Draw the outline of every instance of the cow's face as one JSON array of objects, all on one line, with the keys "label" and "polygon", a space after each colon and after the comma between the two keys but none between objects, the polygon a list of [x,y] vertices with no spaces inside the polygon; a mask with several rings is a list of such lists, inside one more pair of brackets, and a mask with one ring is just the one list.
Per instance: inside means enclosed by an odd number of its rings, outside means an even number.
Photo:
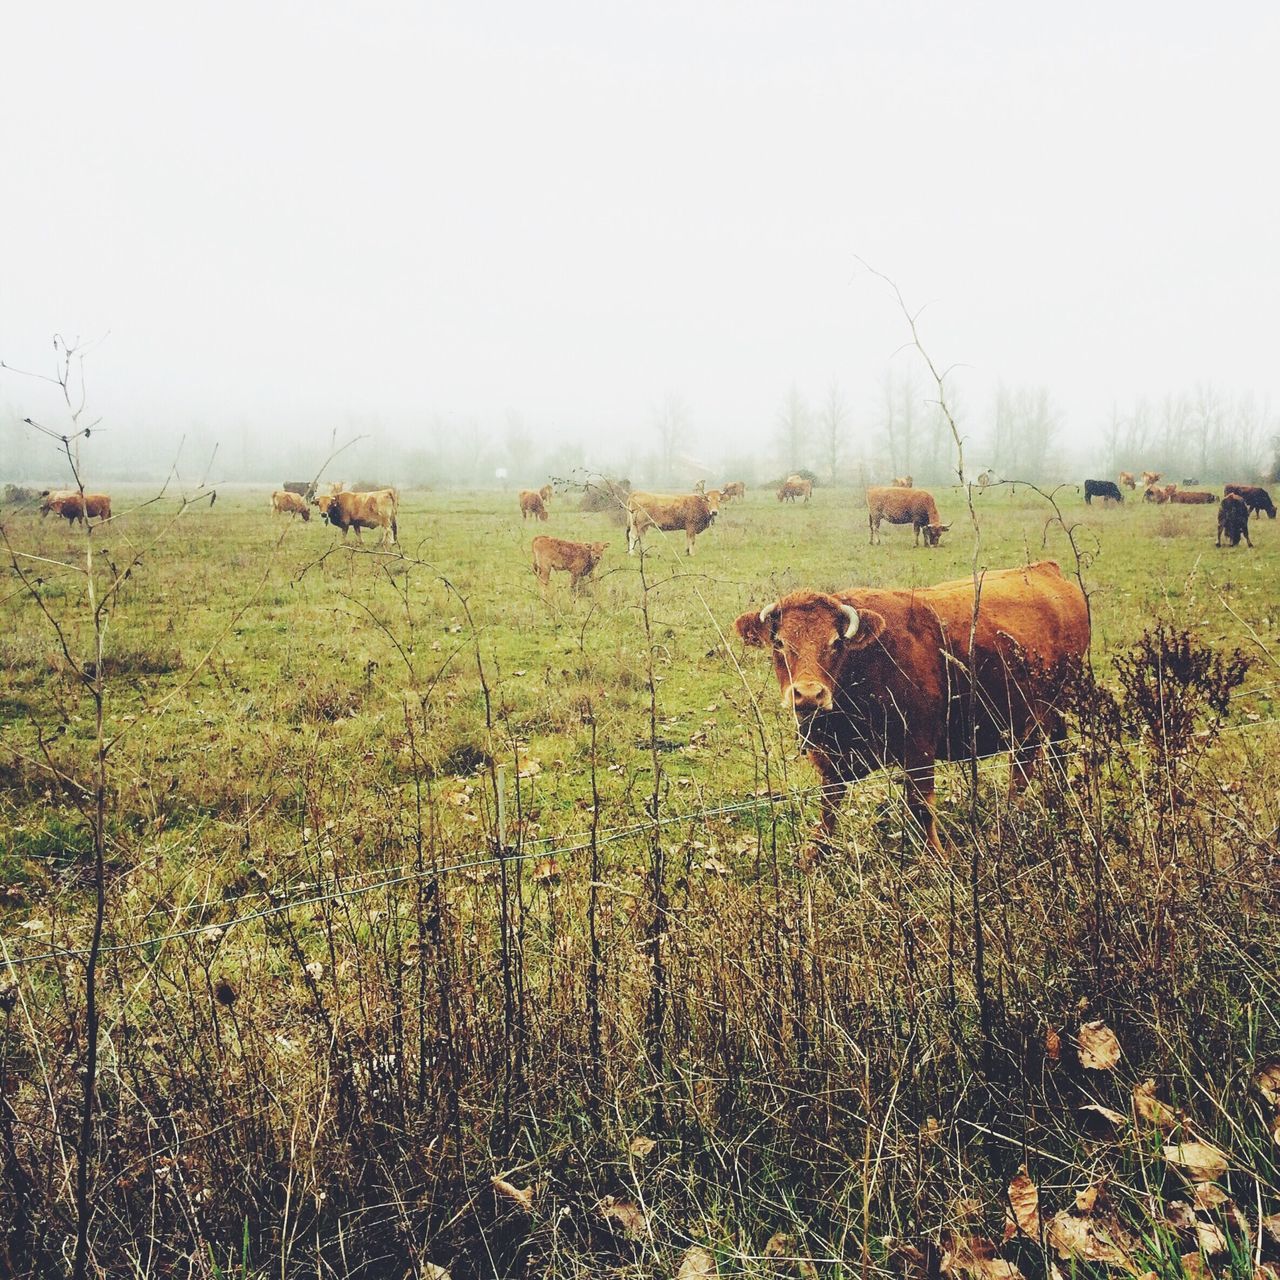
[{"label": "cow's face", "polygon": [[599,563],[602,558],[604,552],[609,545],[607,542],[596,542],[589,545],[590,562],[592,567]]},{"label": "cow's face", "polygon": [[319,511],[322,517],[326,522],[330,521],[331,513],[332,508],[336,505],[336,495],[316,495],[311,499]]},{"label": "cow's face", "polygon": [[717,519],[721,495],[719,491],[713,490],[703,495],[705,499],[709,512],[709,516],[712,523]]},{"label": "cow's face", "polygon": [[951,524],[929,524],[922,527],[926,545],[930,547],[938,546],[942,535],[951,529]]},{"label": "cow's face", "polygon": [[734,625],[746,644],[758,647],[771,647],[783,704],[801,717],[832,709],[840,673],[851,655],[873,644],[884,630],[885,619],[873,610],[859,610],[831,596],[808,594],[767,605],[761,612],[742,614]]}]

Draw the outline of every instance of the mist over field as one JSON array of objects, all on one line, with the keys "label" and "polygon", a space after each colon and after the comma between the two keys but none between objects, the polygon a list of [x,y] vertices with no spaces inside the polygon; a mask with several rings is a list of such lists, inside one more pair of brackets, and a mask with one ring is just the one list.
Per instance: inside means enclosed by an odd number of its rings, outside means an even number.
[{"label": "mist over field", "polygon": [[[937,480],[953,466],[930,386],[892,293],[859,260],[893,277],[920,323],[977,467],[1055,478],[1122,466],[1251,476],[1268,466],[1276,423],[1271,313],[1280,273],[1269,130],[1279,107],[1271,59],[1280,25],[1274,6],[1245,3],[1211,17],[1194,4],[1084,5],[1067,22],[1010,2],[950,11],[928,4],[440,6],[229,5],[201,14],[143,2],[122,12],[78,4],[11,13],[0,147],[10,197],[0,218],[0,360],[48,374],[53,333],[102,339],[89,360],[88,414],[103,421],[88,464],[103,479],[159,478],[181,450],[181,467],[222,482],[312,474],[331,440],[366,436],[330,474],[436,486],[517,483],[583,465],[668,484],[735,473],[758,482],[797,466],[853,482],[891,470]],[[59,479],[56,455],[20,421],[65,418],[54,387],[9,373],[0,374],[0,473],[19,480]]]}]

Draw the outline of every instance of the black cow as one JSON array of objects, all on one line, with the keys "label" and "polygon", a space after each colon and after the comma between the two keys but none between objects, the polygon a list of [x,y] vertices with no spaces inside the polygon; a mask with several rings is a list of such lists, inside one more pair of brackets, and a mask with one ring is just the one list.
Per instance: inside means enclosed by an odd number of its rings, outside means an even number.
[{"label": "black cow", "polygon": [[1092,499],[1095,496],[1123,503],[1123,494],[1115,482],[1104,480],[1086,479],[1084,483],[1084,496],[1086,503],[1091,505]]},{"label": "black cow", "polygon": [[1224,489],[1224,494],[1234,494],[1240,496],[1245,502],[1252,514],[1265,512],[1270,519],[1276,519],[1276,508],[1268,491],[1263,487],[1240,484],[1225,484]]},{"label": "black cow", "polygon": [[1221,548],[1224,532],[1233,548],[1238,545],[1242,535],[1248,546],[1252,547],[1248,529],[1250,511],[1243,497],[1237,494],[1227,494],[1220,503],[1218,515],[1218,523],[1217,546]]}]

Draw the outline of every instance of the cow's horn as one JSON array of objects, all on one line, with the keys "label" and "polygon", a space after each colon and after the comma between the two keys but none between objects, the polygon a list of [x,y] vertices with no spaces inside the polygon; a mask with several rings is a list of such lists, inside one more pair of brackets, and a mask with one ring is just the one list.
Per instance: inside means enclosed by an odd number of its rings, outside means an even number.
[{"label": "cow's horn", "polygon": [[857,633],[860,623],[860,616],[858,612],[854,607],[842,604],[841,608],[848,620],[847,625],[843,633],[843,638],[850,639]]},{"label": "cow's horn", "polygon": [[760,611],[759,620],[762,624],[768,622],[771,616],[778,609],[778,602],[774,601],[767,605]]}]

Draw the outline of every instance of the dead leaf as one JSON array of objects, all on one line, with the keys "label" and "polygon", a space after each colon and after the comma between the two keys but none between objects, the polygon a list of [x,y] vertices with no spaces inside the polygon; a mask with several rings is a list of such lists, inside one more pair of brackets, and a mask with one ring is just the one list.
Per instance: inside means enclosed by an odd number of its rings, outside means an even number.
[{"label": "dead leaf", "polygon": [[1269,1236],[1275,1244],[1280,1245],[1280,1213],[1275,1213],[1261,1219],[1261,1226],[1264,1233]]},{"label": "dead leaf", "polygon": [[970,1280],[1026,1280],[1014,1264],[995,1256],[995,1244],[981,1237],[960,1237],[951,1235],[939,1269],[944,1274],[954,1274],[966,1277]]},{"label": "dead leaf", "polygon": [[1228,1242],[1224,1233],[1216,1225],[1198,1220],[1195,1226],[1197,1242],[1200,1252],[1207,1257],[1215,1257],[1227,1252]]},{"label": "dead leaf", "polygon": [[553,886],[559,882],[561,873],[557,860],[551,856],[545,856],[535,862],[532,875],[536,883]]},{"label": "dead leaf", "polygon": [[1226,1193],[1210,1182],[1195,1183],[1194,1192],[1194,1204],[1197,1209],[1208,1211],[1218,1208],[1228,1200]]},{"label": "dead leaf", "polygon": [[801,1254],[796,1235],[778,1231],[767,1242],[763,1251],[763,1257],[790,1263],[800,1280],[817,1280],[818,1272],[812,1261]]},{"label": "dead leaf", "polygon": [[1105,1181],[1100,1181],[1087,1187],[1075,1196],[1075,1205],[1078,1211],[1084,1214],[1091,1213],[1105,1204],[1107,1198]]},{"label": "dead leaf", "polygon": [[959,1221],[982,1219],[983,1214],[983,1205],[977,1198],[969,1196],[963,1196],[955,1198],[951,1205],[953,1216]]},{"label": "dead leaf", "polygon": [[495,1190],[508,1198],[525,1212],[532,1213],[533,1197],[533,1186],[521,1190],[507,1180],[495,1176],[491,1178],[491,1184]]},{"label": "dead leaf", "polygon": [[1183,1169],[1192,1180],[1198,1182],[1213,1182],[1227,1172],[1228,1160],[1226,1154],[1210,1144],[1195,1141],[1183,1143],[1165,1145],[1162,1149],[1163,1156],[1170,1163]]},{"label": "dead leaf", "polygon": [[1214,1280],[1213,1273],[1199,1252],[1189,1252],[1181,1256],[1181,1263],[1183,1274],[1187,1280]]},{"label": "dead leaf", "polygon": [[1195,1231],[1197,1224],[1196,1216],[1191,1204],[1181,1200],[1171,1200],[1165,1206],[1165,1221],[1175,1231],[1188,1233]]},{"label": "dead leaf", "polygon": [[1054,1027],[1050,1026],[1045,1030],[1044,1045],[1046,1056],[1051,1062],[1059,1062],[1061,1054],[1061,1038],[1059,1033]]},{"label": "dead leaf", "polygon": [[1119,1042],[1113,1031],[1100,1019],[1082,1024],[1079,1034],[1079,1060],[1083,1067],[1094,1070],[1112,1070],[1118,1063],[1121,1051]]},{"label": "dead leaf", "polygon": [[709,857],[700,864],[702,870],[707,873],[713,875],[723,878],[728,878],[730,874],[729,868],[721,861],[714,857]]},{"label": "dead leaf", "polygon": [[645,1158],[657,1145],[655,1140],[645,1135],[636,1135],[629,1144],[629,1151],[631,1155],[639,1159]]},{"label": "dead leaf", "polygon": [[628,1238],[635,1239],[647,1236],[648,1226],[644,1213],[633,1203],[629,1201],[619,1200],[612,1196],[605,1196],[597,1206],[597,1210],[603,1218],[617,1224]]},{"label": "dead leaf", "polygon": [[1254,1078],[1256,1084],[1260,1091],[1269,1103],[1274,1106],[1280,1106],[1280,1059],[1263,1064],[1256,1070]]},{"label": "dead leaf", "polygon": [[676,1280],[714,1280],[719,1275],[714,1257],[710,1251],[700,1245],[695,1245],[686,1250],[676,1275]]},{"label": "dead leaf", "polygon": [[1100,1104],[1087,1104],[1079,1108],[1082,1114],[1086,1131],[1092,1136],[1114,1139],[1128,1127],[1128,1116]]},{"label": "dead leaf", "polygon": [[1157,1098],[1154,1079],[1148,1079],[1135,1087],[1133,1094],[1133,1102],[1135,1113],[1143,1121],[1165,1133],[1176,1127],[1178,1121],[1171,1109]]},{"label": "dead leaf", "polygon": [[451,1280],[450,1273],[443,1267],[433,1263],[427,1262],[422,1264],[419,1274],[421,1280]]},{"label": "dead leaf", "polygon": [[1136,1243],[1116,1219],[1095,1217],[1083,1217],[1064,1210],[1054,1215],[1047,1226],[1046,1235],[1048,1242],[1063,1260],[1073,1258],[1136,1271],[1130,1258]]},{"label": "dead leaf", "polygon": [[935,1145],[941,1141],[942,1135],[942,1127],[938,1119],[933,1116],[928,1116],[920,1130],[920,1136],[923,1145]]},{"label": "dead leaf", "polygon": [[939,1261],[938,1249],[933,1241],[926,1240],[924,1250],[914,1245],[899,1242],[888,1236],[882,1241],[888,1253],[889,1260],[904,1280],[939,1280]]},{"label": "dead leaf", "polygon": [[533,758],[525,757],[523,768],[519,770],[517,777],[521,779],[531,778],[541,773],[542,767],[539,761]]},{"label": "dead leaf", "polygon": [[324,964],[318,961],[314,961],[305,965],[305,970],[308,976],[314,981],[318,981],[323,977],[324,971]]},{"label": "dead leaf", "polygon": [[1024,1166],[1008,1185],[1008,1201],[1006,1229],[1006,1239],[1019,1232],[1038,1241],[1040,1234],[1040,1221],[1038,1188],[1028,1175]]}]

